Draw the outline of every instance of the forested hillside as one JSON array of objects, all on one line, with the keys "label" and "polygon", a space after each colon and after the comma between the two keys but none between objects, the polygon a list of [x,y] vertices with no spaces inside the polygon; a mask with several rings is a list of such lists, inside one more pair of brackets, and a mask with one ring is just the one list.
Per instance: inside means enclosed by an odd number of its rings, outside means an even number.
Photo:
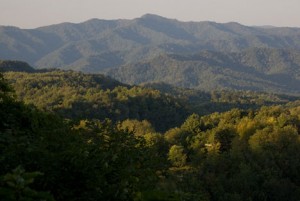
[{"label": "forested hillside", "polygon": [[19,61],[0,60],[0,72],[34,72],[37,71],[28,64],[29,63]]},{"label": "forested hillside", "polygon": [[[146,120],[150,122],[157,131],[164,131],[170,128],[181,124],[188,115],[194,113],[201,115],[210,114],[214,112],[218,112],[227,111],[233,108],[237,108],[246,109],[251,108],[255,109],[265,105],[283,104],[297,99],[297,97],[249,91],[245,92],[241,91],[218,91],[206,92],[198,90],[178,88],[165,84],[147,84],[143,86],[134,86],[126,85],[103,75],[88,74],[72,71],[63,71],[55,70],[42,72],[36,71],[29,73],[23,72],[28,66],[21,62],[11,61],[3,61],[5,71],[11,71],[5,73],[4,76],[13,87],[19,100],[23,101],[28,104],[32,104],[45,111],[51,111],[65,118],[72,119],[97,119],[104,120],[108,118],[114,122],[123,121],[127,119]],[[5,69],[5,66],[16,66],[13,68],[9,67]]]},{"label": "forested hillside", "polygon": [[[300,102],[296,101],[276,106],[264,106],[255,110],[250,109],[246,110],[235,109],[222,113],[215,113],[204,116],[193,114],[189,116],[180,124],[163,132],[158,133],[147,120],[141,121],[128,119],[124,121],[114,123],[108,119],[104,121],[94,120],[65,120],[53,114],[16,100],[12,89],[0,73],[0,197],[5,200],[37,200],[58,201],[79,200],[129,200],[142,201],[159,200],[238,201],[250,200],[265,201],[298,201],[300,196],[300,161],[298,155],[300,148],[299,130],[300,126]],[[107,87],[106,91],[116,83],[110,80],[105,82],[97,81],[100,77],[71,72],[54,71],[40,74],[16,73],[5,73],[6,77],[18,76],[27,94],[33,89],[32,97],[42,89],[51,95],[51,90],[47,92],[47,87],[59,85],[78,87],[77,82],[84,87]],[[155,96],[161,92],[148,89]],[[131,90],[127,85],[118,88]],[[18,87],[17,81],[9,81]],[[38,78],[36,82],[32,81],[34,77]],[[142,91],[147,89],[134,87]],[[174,89],[176,93],[181,93],[178,89]],[[53,80],[51,85],[45,84]],[[58,81],[62,76],[64,81]],[[72,92],[72,88],[67,89]]]},{"label": "forested hillside", "polygon": [[131,84],[137,84],[151,82],[163,82],[181,87],[196,88],[206,91],[210,91],[218,89],[229,89],[259,91],[277,93],[296,94],[300,94],[300,51],[287,49],[251,48],[237,53],[231,52],[222,52],[202,51],[196,54],[184,54],[179,55],[175,54],[168,55],[164,54],[149,60],[140,62],[135,64],[130,64],[120,67],[108,70],[106,74],[111,76],[120,81]]},{"label": "forested hillside", "polygon": [[245,109],[257,109],[263,106],[267,106],[284,104],[298,100],[299,100],[299,96],[295,96],[285,95],[273,93],[262,92],[235,90],[216,90],[207,92],[207,91],[193,89],[181,88],[171,85],[164,83],[147,83],[140,86],[158,90],[163,93],[173,96],[175,99],[180,100],[186,105],[190,113],[196,113],[200,115],[205,115],[210,114],[216,112],[221,112],[228,111],[234,108]]},{"label": "forested hillside", "polygon": [[132,200],[141,192],[152,189],[156,181],[155,172],[157,168],[154,162],[158,158],[153,154],[151,146],[144,144],[144,140],[136,137],[130,132],[119,129],[109,121],[89,121],[83,120],[77,124],[67,122],[55,115],[40,111],[34,106],[25,104],[15,100],[11,89],[0,74],[0,173],[0,194],[1,200],[11,201],[20,200],[32,201],[43,200],[51,201],[68,200]]},{"label": "forested hillside", "polygon": [[127,119],[149,120],[157,130],[164,130],[174,126],[183,121],[187,114],[187,110],[183,104],[172,97],[161,93],[158,91],[135,86],[128,86],[106,77],[102,75],[87,75],[82,73],[76,72],[53,71],[44,73],[19,73],[13,72],[5,74],[5,78],[14,86],[17,96],[28,104],[33,104],[39,108],[48,111],[52,111],[59,114],[65,118],[74,119],[99,119],[103,120],[109,118],[115,122]]}]

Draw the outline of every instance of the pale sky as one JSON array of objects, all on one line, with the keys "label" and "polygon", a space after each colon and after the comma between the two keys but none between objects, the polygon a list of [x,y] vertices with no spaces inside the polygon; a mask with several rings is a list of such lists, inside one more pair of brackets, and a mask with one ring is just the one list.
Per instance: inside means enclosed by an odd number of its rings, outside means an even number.
[{"label": "pale sky", "polygon": [[6,25],[17,26],[23,28],[32,28],[65,22],[70,22],[77,23],[85,21],[92,18],[105,19],[131,19],[139,17],[147,13],[157,14],[169,18],[177,19],[183,21],[213,21],[222,23],[235,21],[245,25],[270,25],[277,26],[300,27],[300,0],[0,0],[0,25]]}]

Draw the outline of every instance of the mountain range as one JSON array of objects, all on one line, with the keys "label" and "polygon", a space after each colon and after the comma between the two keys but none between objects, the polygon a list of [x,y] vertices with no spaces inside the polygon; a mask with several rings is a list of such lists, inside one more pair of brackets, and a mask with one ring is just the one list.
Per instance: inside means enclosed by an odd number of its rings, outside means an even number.
[{"label": "mountain range", "polygon": [[274,27],[255,27],[245,26],[235,22],[226,23],[206,22],[184,22],[151,14],[147,14],[142,17],[130,20],[108,20],[92,19],[85,22],[76,24],[70,23],[65,23],[31,29],[21,29],[16,27],[0,26],[0,60],[22,60],[39,69],[44,68],[52,68],[69,69],[92,73],[104,73],[121,81],[133,84],[148,82],[164,82],[183,87],[190,87],[207,90],[219,88],[247,89],[286,93],[300,93],[299,83],[300,45],[300,28]]}]

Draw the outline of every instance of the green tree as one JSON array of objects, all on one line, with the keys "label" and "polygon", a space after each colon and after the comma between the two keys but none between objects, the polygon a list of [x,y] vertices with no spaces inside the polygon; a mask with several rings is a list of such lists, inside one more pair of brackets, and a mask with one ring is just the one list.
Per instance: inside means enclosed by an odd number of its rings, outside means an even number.
[{"label": "green tree", "polygon": [[149,133],[154,133],[155,131],[150,122],[146,120],[140,121],[136,120],[132,120],[128,119],[123,121],[119,124],[119,128],[125,130],[129,130],[127,131],[132,132],[137,136],[142,136]]},{"label": "green tree", "polygon": [[177,167],[181,167],[185,165],[187,161],[187,156],[184,152],[184,147],[179,145],[172,145],[170,149],[168,154],[168,158],[172,165]]}]

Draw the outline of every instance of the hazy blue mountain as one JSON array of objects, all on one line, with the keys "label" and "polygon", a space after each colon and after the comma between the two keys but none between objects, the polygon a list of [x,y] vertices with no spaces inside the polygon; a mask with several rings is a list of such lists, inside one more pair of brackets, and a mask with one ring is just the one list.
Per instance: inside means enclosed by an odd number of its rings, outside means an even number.
[{"label": "hazy blue mountain", "polygon": [[245,26],[234,22],[222,24],[213,22],[182,22],[177,20],[164,18],[156,15],[148,14],[132,20],[105,20],[93,19],[79,24],[65,23],[32,29],[21,29],[14,27],[0,26],[0,59],[22,60],[38,68],[56,68],[80,70],[86,72],[100,72],[107,68],[115,67],[121,65],[138,62],[145,59],[152,59],[163,53],[173,54],[190,53],[198,52],[202,50],[225,51],[236,52],[251,47],[278,48],[291,48],[300,50],[300,28],[251,27]]},{"label": "hazy blue mountain", "polygon": [[196,54],[176,55],[178,54],[163,54],[152,59],[134,64],[123,65],[122,67],[110,69],[105,73],[120,81],[131,84],[137,84],[151,82],[163,82],[182,87],[195,88],[208,91],[219,89],[227,89],[248,90],[263,91],[277,93],[285,93],[300,94],[300,51],[286,49],[250,48],[239,52],[226,52],[202,51]]}]

